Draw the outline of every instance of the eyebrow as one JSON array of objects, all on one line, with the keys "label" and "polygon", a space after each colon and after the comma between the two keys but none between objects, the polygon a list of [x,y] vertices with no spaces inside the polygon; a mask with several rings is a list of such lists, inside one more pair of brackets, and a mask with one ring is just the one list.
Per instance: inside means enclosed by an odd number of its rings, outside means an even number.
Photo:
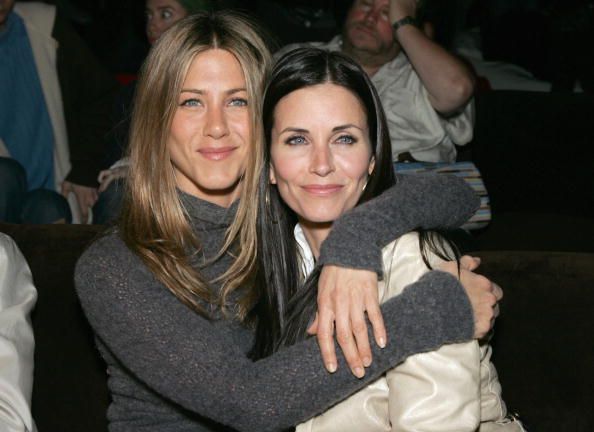
[{"label": "eyebrow", "polygon": [[309,130],[301,128],[292,127],[288,127],[279,132],[281,133],[280,134],[287,132],[308,133],[309,131]]},{"label": "eyebrow", "polygon": [[[157,6],[155,9],[156,11],[160,11],[170,9],[174,9],[172,6],[168,5],[166,6]],[[145,12],[151,12],[151,9],[147,7],[145,7]]]},{"label": "eyebrow", "polygon": [[341,125],[337,126],[332,129],[333,132],[336,132],[344,130],[351,128],[354,128],[364,131],[364,128],[361,127],[351,123],[343,125]]},{"label": "eyebrow", "polygon": [[[350,128],[355,128],[361,131],[364,131],[364,129],[354,124],[349,123],[349,124],[340,125],[333,128],[332,131],[333,133],[349,129]],[[303,128],[291,127],[287,127],[279,132],[279,134],[285,133],[286,132],[309,133],[309,130]]]},{"label": "eyebrow", "polygon": [[[207,92],[203,90],[199,89],[182,89],[181,92],[182,93],[186,92],[191,93],[202,95],[206,94]],[[225,91],[225,94],[230,95],[236,93],[246,91],[247,93],[247,88],[234,88]]]}]

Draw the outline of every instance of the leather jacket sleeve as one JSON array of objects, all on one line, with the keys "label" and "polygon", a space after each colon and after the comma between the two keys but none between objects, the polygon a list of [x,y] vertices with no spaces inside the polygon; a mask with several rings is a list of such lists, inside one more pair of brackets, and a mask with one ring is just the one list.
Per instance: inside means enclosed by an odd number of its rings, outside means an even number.
[{"label": "leather jacket sleeve", "polygon": [[[461,432],[477,430],[480,422],[480,384],[479,367],[481,355],[478,342],[472,341],[466,343],[446,345],[435,351],[420,354],[410,357],[403,363],[386,374],[389,391],[389,415],[392,431],[406,432],[419,431],[429,432],[454,431]],[[404,236],[383,250],[385,270],[385,281],[380,288],[381,302],[401,293],[406,286],[415,281],[429,270],[422,260],[417,233],[412,233]],[[432,266],[436,267],[440,261],[432,254],[429,258]]]},{"label": "leather jacket sleeve", "polygon": [[[490,360],[492,349],[487,340],[443,345],[437,350],[412,356],[386,374],[389,417],[392,431],[405,432],[421,431],[426,432],[472,431],[483,432],[518,432],[525,431],[521,422],[512,416],[508,418],[506,406],[502,398],[502,390],[495,367]],[[405,286],[415,281],[429,270],[421,258],[418,235],[411,232],[382,250],[383,260],[387,277],[380,287],[381,302],[401,293]],[[431,254],[428,258],[433,269],[439,265],[440,259]]]}]

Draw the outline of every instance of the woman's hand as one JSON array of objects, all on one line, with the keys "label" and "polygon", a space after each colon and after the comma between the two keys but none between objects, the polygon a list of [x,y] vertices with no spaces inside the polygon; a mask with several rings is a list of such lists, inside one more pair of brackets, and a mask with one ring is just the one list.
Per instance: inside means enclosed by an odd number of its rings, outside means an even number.
[{"label": "woman's hand", "polygon": [[475,257],[463,256],[460,261],[460,274],[458,274],[458,269],[455,261],[446,262],[440,265],[440,269],[449,273],[458,278],[465,289],[473,308],[475,324],[475,331],[474,338],[481,339],[490,331],[499,312],[498,302],[503,297],[503,293],[500,287],[484,276],[472,273],[480,264],[480,259]]},{"label": "woman's hand", "polygon": [[322,270],[319,281],[318,292],[318,313],[314,322],[307,331],[311,334],[317,334],[318,341],[325,366],[330,373],[336,371],[337,363],[334,342],[334,328],[336,328],[336,338],[354,375],[358,377],[363,377],[365,373],[364,367],[371,365],[372,358],[368,335],[367,323],[365,319],[365,312],[372,325],[376,342],[380,347],[384,347],[386,343],[386,332],[379,305],[377,282],[377,274],[371,271],[346,268],[330,265],[325,265]]}]

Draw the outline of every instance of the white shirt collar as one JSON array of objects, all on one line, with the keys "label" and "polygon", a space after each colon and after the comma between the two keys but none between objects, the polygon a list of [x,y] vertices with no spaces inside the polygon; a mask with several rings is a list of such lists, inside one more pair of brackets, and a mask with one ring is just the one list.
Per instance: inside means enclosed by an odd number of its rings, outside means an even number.
[{"label": "white shirt collar", "polygon": [[315,266],[315,259],[312,251],[307,241],[304,233],[300,225],[301,224],[296,224],[294,230],[294,236],[299,248],[300,261],[301,267],[304,277],[307,277],[313,270]]}]

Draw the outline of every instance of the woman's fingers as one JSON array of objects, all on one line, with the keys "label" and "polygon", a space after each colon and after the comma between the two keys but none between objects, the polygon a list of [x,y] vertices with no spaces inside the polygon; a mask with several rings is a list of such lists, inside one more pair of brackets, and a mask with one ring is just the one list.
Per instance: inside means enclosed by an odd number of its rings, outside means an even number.
[{"label": "woman's fingers", "polygon": [[318,313],[317,311],[315,317],[313,321],[310,325],[307,330],[307,333],[312,336],[317,334],[318,332]]},{"label": "woman's fingers", "polygon": [[329,308],[322,304],[318,300],[318,315],[317,338],[324,364],[327,370],[331,373],[335,372],[337,368],[337,363],[334,344],[334,315],[332,309]]},{"label": "woman's fingers", "polygon": [[470,299],[473,308],[475,321],[475,338],[480,339],[484,337],[491,329],[493,325],[497,310],[497,297],[495,293],[494,284],[487,278],[464,269],[461,269],[460,280]]},{"label": "woman's fingers", "polygon": [[474,271],[480,264],[480,258],[467,255],[465,255],[460,258],[460,267],[467,270],[472,271]]},{"label": "woman's fingers", "polygon": [[351,370],[355,376],[360,378],[365,374],[362,360],[359,354],[358,348],[356,344],[353,329],[351,323],[351,312],[352,310],[349,299],[350,296],[340,292],[337,293],[335,306],[336,314],[335,320],[336,330],[336,339]]},{"label": "woman's fingers", "polygon": [[367,295],[366,306],[367,316],[373,328],[374,335],[377,345],[383,348],[386,346],[387,340],[387,336],[384,322],[383,317],[379,304],[379,299],[377,295],[377,277],[375,281],[376,286],[375,289],[376,295]]},{"label": "woman's fingers", "polygon": [[466,291],[472,305],[475,321],[475,332],[474,337],[478,339],[482,338],[493,328],[495,318],[499,315],[498,301],[504,296],[501,287],[482,275],[475,274],[473,271],[480,265],[480,258],[468,256],[463,256],[460,260],[460,272],[457,268],[455,261],[444,262],[438,267],[442,270],[450,273],[459,279]]},{"label": "woman's fingers", "polygon": [[[384,347],[387,339],[384,325],[379,306],[377,290],[377,275],[372,271],[349,269],[330,265],[323,268],[320,278],[318,296],[317,335],[324,363],[329,371],[336,370],[336,355],[334,347],[334,329],[336,333],[336,339],[353,374],[359,378],[365,374],[364,367],[371,365],[372,359],[367,323],[365,316],[366,311],[373,328],[377,344]],[[314,330],[312,325],[309,330]]]},{"label": "woman's fingers", "polygon": [[365,315],[365,306],[363,297],[361,291],[356,291],[351,293],[352,296],[350,304],[350,327],[355,340],[355,347],[358,356],[361,360],[363,366],[367,367],[371,364],[372,358],[371,350],[369,342],[368,330]]}]

